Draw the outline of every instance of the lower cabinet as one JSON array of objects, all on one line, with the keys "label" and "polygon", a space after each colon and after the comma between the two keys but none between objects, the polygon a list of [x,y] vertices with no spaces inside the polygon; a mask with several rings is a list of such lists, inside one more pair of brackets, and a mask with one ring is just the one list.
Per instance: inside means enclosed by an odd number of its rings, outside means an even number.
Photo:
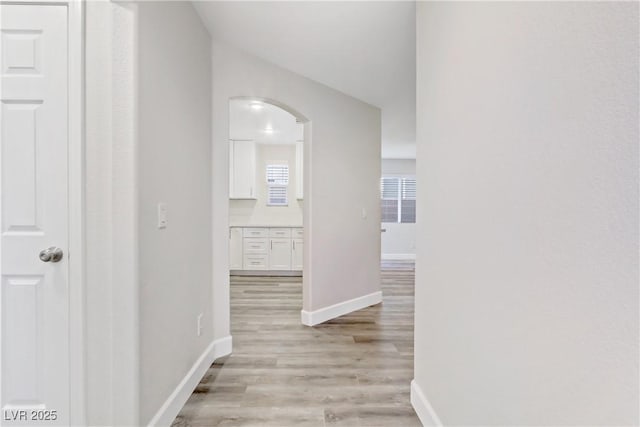
[{"label": "lower cabinet", "polygon": [[230,270],[253,270],[260,271],[264,270],[283,271],[303,271],[303,250],[304,242],[302,238],[302,228],[274,227],[230,227]]},{"label": "lower cabinet", "polygon": [[243,260],[244,260],[243,269],[248,270],[268,270],[269,268],[267,255],[261,254],[245,254]]},{"label": "lower cabinet", "polygon": [[303,239],[299,238],[293,238],[292,241],[292,255],[291,259],[292,265],[292,270],[303,270]]},{"label": "lower cabinet", "polygon": [[291,270],[292,264],[291,238],[270,238],[269,265],[269,270]]}]

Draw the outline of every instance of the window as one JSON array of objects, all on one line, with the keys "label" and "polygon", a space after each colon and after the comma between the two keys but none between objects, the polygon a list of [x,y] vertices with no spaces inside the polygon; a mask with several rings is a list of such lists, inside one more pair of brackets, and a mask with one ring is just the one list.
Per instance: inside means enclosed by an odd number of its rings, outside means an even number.
[{"label": "window", "polygon": [[382,177],[381,182],[381,214],[382,222],[398,222],[399,214],[399,208],[398,201],[400,192],[399,191],[399,178],[391,177]]},{"label": "window", "polygon": [[415,223],[416,217],[416,181],[414,177],[394,177],[389,176],[381,178],[381,222],[386,223]]},{"label": "window", "polygon": [[288,206],[288,194],[289,172],[288,165],[279,164],[281,165],[267,165],[266,170],[266,175],[268,190],[268,195],[267,206]]}]

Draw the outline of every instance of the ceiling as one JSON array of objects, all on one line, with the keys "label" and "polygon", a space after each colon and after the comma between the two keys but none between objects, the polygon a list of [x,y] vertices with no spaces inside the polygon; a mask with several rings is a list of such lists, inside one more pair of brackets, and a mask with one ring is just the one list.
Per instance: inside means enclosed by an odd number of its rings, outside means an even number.
[{"label": "ceiling", "polygon": [[213,36],[247,52],[381,108],[382,112],[382,158],[415,158],[415,3],[411,1],[303,1],[299,2],[279,1],[246,2],[242,1],[195,1],[194,5]]},{"label": "ceiling", "polygon": [[229,101],[230,139],[235,140],[251,140],[265,144],[292,144],[303,140],[304,128],[303,123],[297,123],[295,116],[276,106],[266,103],[245,99],[233,99]]}]

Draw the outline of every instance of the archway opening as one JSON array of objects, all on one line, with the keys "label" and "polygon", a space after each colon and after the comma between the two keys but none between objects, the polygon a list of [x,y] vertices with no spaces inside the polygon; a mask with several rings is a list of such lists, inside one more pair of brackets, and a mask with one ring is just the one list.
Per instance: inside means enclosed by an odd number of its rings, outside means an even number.
[{"label": "archway opening", "polygon": [[309,243],[310,239],[309,226],[310,219],[305,207],[309,206],[309,178],[311,131],[311,122],[296,110],[280,102],[263,98],[240,96],[229,99],[229,264],[231,305],[248,292],[263,292],[266,300],[276,302],[271,298],[275,295],[286,296],[291,309],[299,313],[308,295]]}]

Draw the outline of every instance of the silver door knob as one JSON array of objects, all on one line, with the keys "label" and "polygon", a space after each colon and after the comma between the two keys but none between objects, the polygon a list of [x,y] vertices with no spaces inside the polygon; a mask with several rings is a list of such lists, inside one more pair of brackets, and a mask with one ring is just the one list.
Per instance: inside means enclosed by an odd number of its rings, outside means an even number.
[{"label": "silver door knob", "polygon": [[59,262],[63,257],[63,253],[62,249],[55,247],[50,247],[43,250],[39,253],[39,257],[41,261],[46,262]]}]

